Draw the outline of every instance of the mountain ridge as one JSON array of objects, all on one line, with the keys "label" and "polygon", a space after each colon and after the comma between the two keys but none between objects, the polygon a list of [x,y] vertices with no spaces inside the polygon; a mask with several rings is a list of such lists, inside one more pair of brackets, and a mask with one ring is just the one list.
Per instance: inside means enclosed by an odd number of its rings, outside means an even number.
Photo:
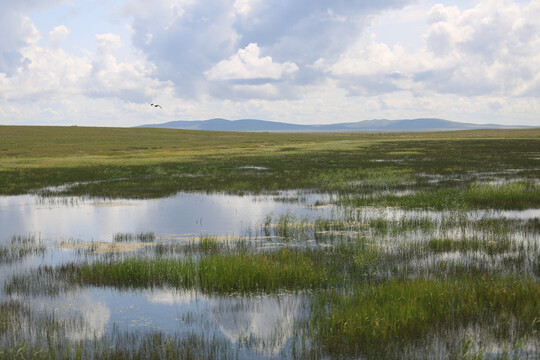
[{"label": "mountain ridge", "polygon": [[146,127],[194,130],[219,131],[258,132],[329,132],[396,131],[439,131],[485,129],[533,128],[531,126],[490,124],[476,124],[459,122],[436,118],[423,118],[394,120],[382,119],[365,120],[356,122],[351,122],[331,124],[311,125],[304,125],[254,119],[249,119],[229,120],[221,118],[215,118],[206,120],[174,121],[158,124],[146,124],[135,127]]}]

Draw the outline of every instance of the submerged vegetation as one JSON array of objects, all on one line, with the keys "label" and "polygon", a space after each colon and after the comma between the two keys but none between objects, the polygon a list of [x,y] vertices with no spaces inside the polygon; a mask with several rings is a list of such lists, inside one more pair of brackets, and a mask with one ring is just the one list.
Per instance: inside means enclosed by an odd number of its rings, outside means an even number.
[{"label": "submerged vegetation", "polygon": [[29,234],[27,235],[15,235],[11,237],[8,245],[0,246],[0,265],[3,264],[21,261],[25,258],[32,255],[43,255],[47,250],[43,243],[42,239],[34,234]]},{"label": "submerged vegetation", "polygon": [[149,232],[145,233],[141,232],[141,233],[134,234],[130,233],[115,233],[113,236],[113,241],[116,242],[153,242],[155,239],[155,235],[153,232]]},{"label": "submerged vegetation", "polygon": [[[343,134],[271,134],[211,133],[149,129],[30,128],[0,127],[0,134],[7,139],[0,157],[0,191],[4,194],[33,193],[42,197],[80,196],[118,198],[155,198],[183,191],[221,191],[235,194],[268,192],[280,197],[279,190],[295,189],[332,194],[328,199],[308,206],[336,208],[328,217],[303,218],[293,212],[265,215],[255,227],[238,236],[201,234],[182,239],[164,236],[157,227],[153,232],[125,232],[108,235],[114,246],[96,252],[99,243],[55,244],[62,249],[75,249],[73,257],[14,272],[5,279],[0,307],[0,358],[225,358],[354,358],[527,359],[540,357],[540,151],[540,130],[470,131],[447,133]],[[91,289],[125,293],[185,291],[207,299],[241,299],[232,305],[237,311],[257,311],[243,304],[251,299],[291,296],[301,305],[301,316],[287,313],[275,324],[276,329],[257,334],[246,332],[234,337],[226,326],[216,330],[206,324],[198,331],[168,331],[159,328],[127,330],[113,326],[88,335],[82,329],[93,321],[75,316],[63,317],[31,305],[35,299],[57,299]],[[0,249],[0,265],[9,266],[48,251],[40,236],[12,234]],[[194,322],[195,315],[182,315],[180,329]],[[530,210],[533,215],[511,217],[512,211]],[[210,311],[217,322],[223,304]],[[242,317],[225,317],[229,323],[242,322]],[[300,199],[282,197],[284,203],[297,203]],[[25,332],[27,323],[39,330]],[[260,323],[269,319],[255,316]]]}]

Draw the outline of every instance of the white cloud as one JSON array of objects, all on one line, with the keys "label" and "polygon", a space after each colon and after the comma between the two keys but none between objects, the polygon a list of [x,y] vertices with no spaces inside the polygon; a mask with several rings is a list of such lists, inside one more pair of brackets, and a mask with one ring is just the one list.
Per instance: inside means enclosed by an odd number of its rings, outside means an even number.
[{"label": "white cloud", "polygon": [[137,102],[141,103],[146,102],[161,88],[166,86],[159,81],[152,78],[153,67],[141,61],[125,62],[118,62],[114,52],[123,46],[120,37],[114,34],[101,34],[96,36],[97,48],[96,53],[91,63],[91,71],[88,75],[84,92],[89,96],[94,97],[117,97],[125,101]]},{"label": "white cloud", "polygon": [[[186,98],[197,98],[209,93],[215,96],[239,95],[234,89],[225,89],[223,84],[211,84],[207,80],[237,80],[260,79],[282,80],[285,75],[295,74],[294,81],[288,78],[288,86],[273,87],[278,91],[277,97],[285,98],[299,91],[289,91],[291,87],[319,82],[321,74],[308,67],[319,57],[330,59],[338,55],[344,46],[353,42],[368,23],[371,16],[387,9],[402,7],[413,0],[392,0],[384,2],[354,2],[341,0],[330,3],[321,0],[313,1],[309,0],[268,2],[257,0],[213,0],[193,2],[165,0],[145,4],[140,0],[129,0],[125,8],[125,13],[134,18],[131,25],[133,42],[156,67],[157,76],[162,80],[169,80],[174,83],[179,96]],[[182,8],[181,16],[172,16],[169,10],[175,4]],[[259,48],[264,50],[266,56],[261,57],[257,52]]]},{"label": "white cloud", "polygon": [[[540,6],[539,1],[485,0],[452,2],[454,6],[434,5],[435,1],[394,0],[375,2],[305,0],[268,2],[257,0],[127,0],[112,14],[116,23],[129,22],[119,30],[115,28],[103,30],[101,26],[33,17],[54,7],[76,2],[69,0],[22,0],[0,2],[0,112],[3,123],[47,123],[110,124],[107,119],[116,118],[123,124],[217,117],[258,117],[273,120],[322,123],[360,120],[377,117],[399,118],[421,116],[436,116],[459,120],[492,122],[497,119],[510,122],[538,123],[540,88]],[[147,100],[169,105],[161,112],[148,112]],[[100,16],[115,6],[110,3],[98,2]],[[93,41],[77,42],[82,33]],[[66,14],[73,9],[64,6],[62,12]],[[123,35],[127,27],[131,42]],[[82,9],[78,19],[85,20]]]},{"label": "white cloud", "polygon": [[256,43],[251,43],[243,49],[239,49],[237,53],[229,58],[221,61],[205,73],[206,77],[210,80],[238,80],[261,79],[266,79],[279,80],[283,76],[292,74],[298,71],[298,66],[292,62],[274,63],[270,56],[260,57],[260,49]]},{"label": "white cloud", "polygon": [[25,68],[31,61],[22,54],[22,49],[38,41],[39,37],[39,33],[30,18],[24,12],[37,11],[60,5],[70,0],[20,0],[16,1],[0,1],[0,72],[10,76]]},{"label": "white cloud", "polygon": [[431,93],[454,94],[466,96],[490,95],[495,96],[533,96],[538,90],[540,67],[540,23],[536,20],[540,15],[540,7],[533,2],[521,6],[509,1],[486,0],[478,3],[474,8],[463,11],[454,6],[446,7],[440,4],[434,6],[426,15],[428,29],[424,37],[426,47],[412,53],[398,44],[391,47],[376,41],[375,35],[364,37],[341,54],[337,61],[331,62],[326,59],[319,59],[313,66],[324,71],[338,80],[340,85],[347,89],[349,93],[365,95],[386,93],[394,91],[410,91],[417,95],[426,95]]},{"label": "white cloud", "polygon": [[49,47],[56,49],[60,48],[60,47],[69,34],[69,30],[66,26],[62,25],[58,25],[60,26],[56,26],[53,30],[49,32]]},{"label": "white cloud", "polygon": [[0,15],[0,72],[10,76],[25,68],[31,60],[23,56],[22,49],[31,44],[36,42],[39,38],[38,32],[33,23],[28,17],[8,12]]},{"label": "white cloud", "polygon": [[249,15],[252,10],[254,6],[259,5],[257,4],[261,2],[261,0],[235,0],[234,5],[233,5],[235,10],[238,14],[242,16],[246,16]]}]

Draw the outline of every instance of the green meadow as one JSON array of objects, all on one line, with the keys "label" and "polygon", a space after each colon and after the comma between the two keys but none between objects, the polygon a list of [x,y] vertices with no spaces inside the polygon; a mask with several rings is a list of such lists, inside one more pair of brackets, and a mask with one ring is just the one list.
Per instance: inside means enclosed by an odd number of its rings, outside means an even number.
[{"label": "green meadow", "polygon": [[[411,195],[407,206],[415,207],[428,201],[438,208],[446,206],[436,199],[453,198],[456,191],[463,194],[467,206],[479,207],[488,206],[517,207],[531,195],[538,201],[538,188],[534,181],[538,176],[540,130],[494,130],[424,133],[390,133],[310,134],[207,132],[177,130],[62,127],[17,127],[1,126],[0,131],[0,194],[9,195],[39,191],[46,196],[45,187],[71,185],[59,192],[64,195],[96,196],[114,198],[155,198],[170,195],[180,191],[223,191],[231,193],[256,193],[289,189],[310,189],[353,194],[352,201],[367,204],[394,205],[401,202],[391,196],[366,197],[372,190],[413,188],[430,192]],[[475,186],[475,181],[494,173],[503,178],[511,178],[516,172],[524,183],[508,189]],[[528,192],[524,199],[505,200],[524,189]],[[434,185],[430,180],[437,177],[441,180]],[[440,191],[431,194],[433,187]]]},{"label": "green meadow", "polygon": [[[137,251],[100,254],[92,247],[78,249],[74,260],[59,264],[43,265],[7,277],[3,291],[10,298],[0,303],[0,358],[192,359],[241,357],[224,342],[210,335],[169,333],[158,329],[127,332],[113,328],[109,335],[89,340],[72,339],[67,335],[78,322],[35,314],[25,303],[25,299],[42,296],[53,298],[84,289],[105,289],[123,292],[163,289],[188,290],[207,297],[254,298],[291,294],[303,300],[303,316],[295,321],[286,351],[273,357],[304,359],[539,359],[540,353],[540,129],[409,133],[249,133],[185,131],[181,130],[62,127],[0,127],[0,195],[32,194],[42,198],[154,199],[173,195],[181,191],[235,194],[278,194],[285,189],[332,195],[310,206],[339,208],[337,215],[308,219],[292,214],[275,216],[271,213],[245,236],[198,235],[189,241],[161,241],[159,227],[150,232],[112,234],[114,244],[145,244]],[[0,249],[0,264],[20,263],[30,256],[41,256],[49,251],[38,236],[12,235]],[[39,329],[26,339],[21,328],[30,324]],[[243,346],[249,347],[253,339],[245,339]]]}]

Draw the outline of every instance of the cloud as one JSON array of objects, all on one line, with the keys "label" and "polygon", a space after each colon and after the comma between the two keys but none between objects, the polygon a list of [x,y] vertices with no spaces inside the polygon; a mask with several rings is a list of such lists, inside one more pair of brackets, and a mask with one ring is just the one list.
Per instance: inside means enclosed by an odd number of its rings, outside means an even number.
[{"label": "cloud", "polygon": [[123,46],[121,39],[118,35],[108,33],[96,35],[97,48],[94,57],[91,62],[91,71],[88,75],[84,92],[91,97],[116,97],[128,102],[145,103],[167,85],[153,78],[154,67],[141,61],[123,62],[119,62],[115,56],[115,52]]},{"label": "cloud", "polygon": [[16,1],[4,1],[0,2],[0,74],[3,73],[8,77],[25,68],[29,65],[30,59],[24,56],[22,52],[24,48],[30,46],[39,40],[39,33],[30,18],[24,15],[25,12],[39,11],[59,5],[68,2],[68,0],[20,0]]},{"label": "cloud", "polygon": [[430,27],[425,37],[428,53],[433,56],[431,69],[420,77],[427,88],[444,93],[455,93],[467,95],[503,94],[513,96],[526,96],[533,85],[534,75],[540,72],[540,24],[537,20],[540,15],[540,5],[532,0],[528,5],[519,5],[515,2],[492,0],[478,2],[474,8],[462,11],[452,7],[448,8],[441,5],[435,6],[428,15]]},{"label": "cloud", "polygon": [[407,89],[410,85],[410,74],[426,67],[423,59],[415,54],[408,54],[400,44],[390,47],[386,44],[377,42],[375,34],[372,34],[368,37],[363,37],[341,54],[337,61],[330,63],[325,59],[318,59],[312,66],[319,69],[336,80],[338,85],[348,90],[349,95],[372,96]]},{"label": "cloud", "polygon": [[41,99],[45,101],[59,101],[83,94],[92,98],[117,98],[127,102],[146,103],[148,99],[166,89],[169,84],[156,80],[152,75],[154,69],[152,65],[139,60],[120,62],[115,55],[116,51],[123,46],[119,36],[114,34],[102,34],[96,35],[96,52],[85,56],[76,56],[66,53],[61,47],[61,42],[70,31],[64,26],[58,26],[49,33],[49,47],[41,47],[37,43],[33,43],[21,50],[21,55],[29,64],[25,67],[10,75],[0,76],[0,97],[4,97],[13,101],[20,101]]},{"label": "cloud", "polygon": [[204,73],[209,80],[241,80],[264,79],[279,80],[285,75],[290,75],[298,71],[297,65],[291,62],[286,62],[281,64],[273,62],[271,56],[260,57],[260,50],[257,43],[251,43],[243,49],[239,49],[237,53],[228,59],[220,61],[209,70]]},{"label": "cloud", "polygon": [[0,72],[10,76],[14,74],[20,69],[27,67],[30,62],[28,58],[23,56],[22,49],[37,41],[39,37],[38,32],[31,20],[27,17],[10,12],[0,14]]},{"label": "cloud", "polygon": [[172,81],[179,96],[188,97],[201,96],[207,92],[206,78],[203,73],[220,61],[232,55],[236,50],[236,39],[238,35],[233,28],[235,16],[232,2],[219,0],[203,1],[189,1],[163,0],[152,3],[140,0],[132,0],[127,2],[123,14],[134,18],[131,27],[133,44],[143,52],[147,60],[155,65],[157,78],[163,81]]},{"label": "cloud", "polygon": [[[465,113],[469,121],[493,116],[512,122],[519,116],[519,121],[537,124],[540,90],[540,6],[539,1],[482,0],[463,6],[427,5],[416,0],[355,1],[289,0],[264,1],[260,0],[126,0],[117,5],[100,1],[94,17],[104,23],[80,24],[69,18],[56,23],[48,15],[69,14],[75,7],[65,7],[52,11],[54,7],[77,3],[72,0],[21,0],[0,2],[0,113],[4,123],[70,123],[111,125],[108,119],[115,118],[122,124],[216,117],[260,117],[274,120],[325,123],[335,121],[353,121],[376,117],[390,118],[428,116],[455,118],[452,114]],[[169,105],[161,112],[146,112],[148,99]],[[105,31],[103,24],[112,18],[116,23]],[[129,29],[130,39],[119,26],[123,21]],[[82,31],[90,40],[79,41]],[[84,10],[77,20],[85,21]]]},{"label": "cloud", "polygon": [[[371,16],[387,9],[402,7],[414,0],[390,0],[382,2],[354,2],[341,0],[330,3],[320,0],[301,0],[297,1],[283,0],[269,2],[257,0],[212,0],[200,1],[162,0],[150,3],[139,0],[129,0],[123,10],[123,14],[134,18],[131,24],[133,44],[143,52],[148,60],[156,65],[156,75],[161,80],[169,80],[174,84],[178,95],[185,98],[197,98],[209,93],[215,96],[238,96],[238,87],[226,89],[224,84],[211,83],[215,80],[251,80],[256,79],[283,80],[284,76],[294,74],[294,79],[287,79],[287,86],[272,85],[274,96],[285,98],[299,91],[290,91],[290,87],[309,85],[321,80],[321,73],[307,67],[319,58],[334,59],[346,46],[354,41],[369,22]],[[257,48],[266,54],[263,58],[257,52]],[[268,65],[269,69],[263,69],[262,65]]]},{"label": "cloud", "polygon": [[66,26],[62,25],[58,25],[60,26],[56,26],[53,30],[49,32],[49,47],[56,49],[60,48],[60,47],[69,34],[69,30]]},{"label": "cloud", "polygon": [[418,96],[436,93],[466,96],[533,96],[538,90],[540,67],[540,23],[536,20],[540,15],[540,7],[536,1],[522,6],[510,1],[486,0],[465,11],[453,6],[436,5],[426,13],[427,31],[424,36],[425,47],[412,53],[398,44],[392,47],[376,41],[375,35],[365,36],[349,47],[334,62],[322,57],[312,65],[337,80],[338,85],[348,90],[350,95],[374,95],[398,91],[409,91]]}]

